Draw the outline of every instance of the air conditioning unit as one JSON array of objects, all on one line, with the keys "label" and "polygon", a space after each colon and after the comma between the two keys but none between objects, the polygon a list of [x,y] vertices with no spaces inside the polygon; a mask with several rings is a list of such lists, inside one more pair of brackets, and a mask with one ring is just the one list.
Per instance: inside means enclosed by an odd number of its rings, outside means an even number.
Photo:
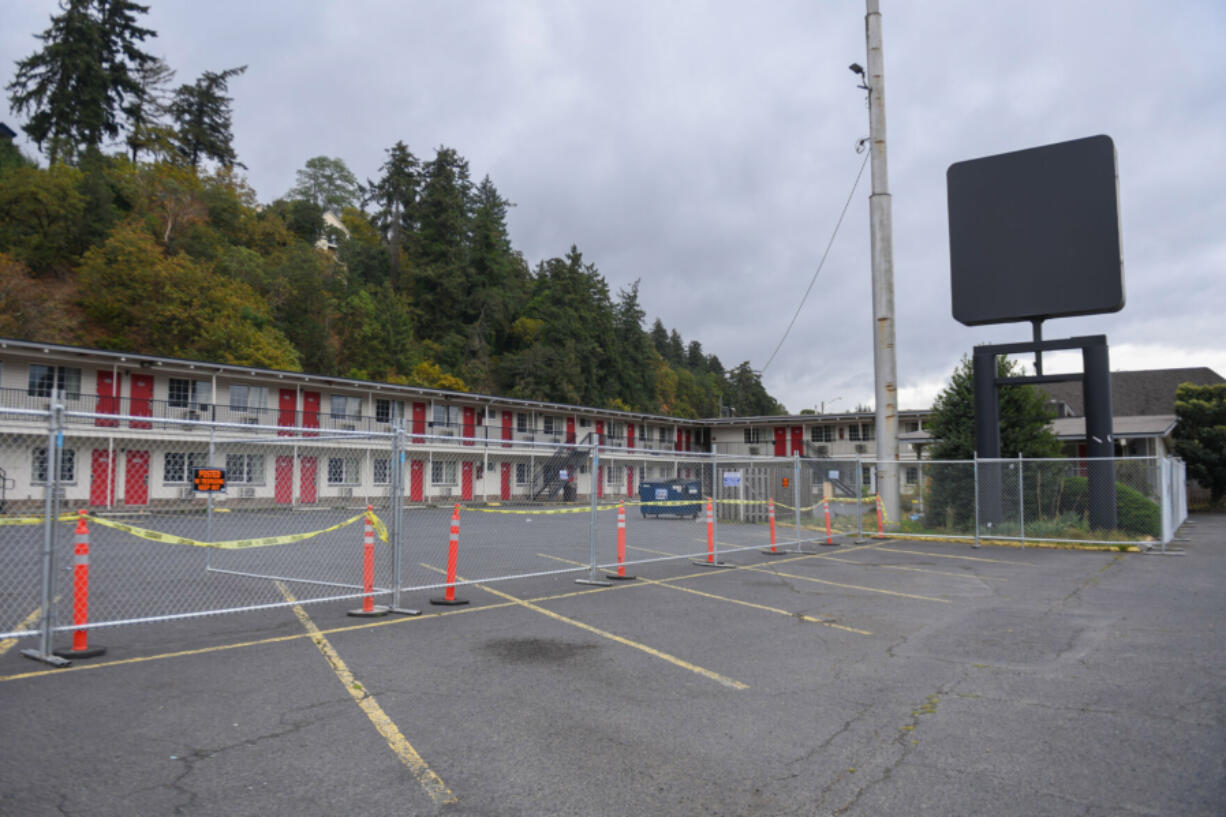
[{"label": "air conditioning unit", "polygon": [[339,490],[339,496],[342,498],[353,498],[354,489],[351,487],[346,487]]},{"label": "air conditioning unit", "polygon": [[179,498],[185,498],[183,499],[193,498],[195,494],[195,490],[189,486],[180,488],[178,494]]},{"label": "air conditioning unit", "polygon": [[867,453],[867,445],[861,443],[855,444],[855,452],[858,454],[862,454]]},{"label": "air conditioning unit", "polygon": [[444,437],[455,437],[456,433],[454,430],[442,430],[437,432],[437,436]]},{"label": "air conditioning unit", "polygon": [[829,446],[825,445],[819,445],[815,447],[816,456],[821,457],[825,457],[829,455]]},{"label": "air conditioning unit", "polygon": [[239,496],[242,498],[255,498],[255,487],[243,487],[239,489]]},{"label": "air conditioning unit", "polygon": [[259,417],[246,417],[241,419],[240,423],[246,424],[255,425],[259,424]]},{"label": "air conditioning unit", "polygon": [[340,430],[352,431],[356,430],[356,424],[350,423],[345,423],[339,425]]},{"label": "air conditioning unit", "polygon": [[760,451],[761,451],[760,447],[754,446],[749,447],[749,454],[752,456],[760,455]]},{"label": "air conditioning unit", "polygon": [[441,487],[435,489],[438,496],[443,497],[451,497],[453,493],[453,487]]}]

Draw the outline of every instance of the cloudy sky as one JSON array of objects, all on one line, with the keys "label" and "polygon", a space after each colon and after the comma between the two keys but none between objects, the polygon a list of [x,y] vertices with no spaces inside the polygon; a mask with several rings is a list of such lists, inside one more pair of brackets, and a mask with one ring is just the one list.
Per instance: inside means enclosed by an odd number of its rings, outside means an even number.
[{"label": "cloudy sky", "polygon": [[[864,97],[847,65],[865,62],[864,4],[855,0],[748,2],[380,1],[265,3],[229,0],[150,0],[146,24],[160,33],[146,48],[167,59],[186,83],[202,72],[246,64],[249,71],[233,82],[235,146],[261,201],[284,195],[308,157],[340,156],[361,179],[375,177],[387,147],[403,139],[420,158],[447,144],[467,158],[476,180],[487,174],[515,206],[509,218],[513,243],[532,264],[577,246],[617,290],[639,280],[646,311],[731,366],[766,364],[815,272],[862,163],[854,144],[869,132]],[[1121,313],[1047,322],[1045,337],[1106,333],[1113,370],[1207,365],[1226,375],[1226,9],[1220,0],[1114,0],[998,2],[882,0],[890,188],[893,198],[898,378],[902,408],[926,407],[974,343],[1029,340],[1029,324],[966,328],[951,318],[944,171],[956,161],[1101,133],[1111,135],[1118,151],[1127,304]],[[874,399],[867,170],[810,297],[763,381],[789,409],[847,410]],[[5,0],[0,15],[0,75],[11,81],[14,61],[30,54],[56,7],[54,0]]]}]

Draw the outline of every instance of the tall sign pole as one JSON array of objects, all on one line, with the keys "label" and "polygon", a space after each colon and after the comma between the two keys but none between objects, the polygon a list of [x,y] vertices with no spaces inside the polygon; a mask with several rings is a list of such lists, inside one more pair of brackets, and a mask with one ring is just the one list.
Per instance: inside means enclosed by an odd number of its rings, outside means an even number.
[{"label": "tall sign pole", "polygon": [[898,442],[897,369],[895,349],[894,300],[891,199],[888,186],[884,77],[881,19],[878,0],[866,0],[867,75],[864,79],[868,89],[871,154],[871,179],[870,214],[874,333],[875,413],[878,467],[878,489],[888,519],[895,524],[900,518],[898,472],[899,449]]}]

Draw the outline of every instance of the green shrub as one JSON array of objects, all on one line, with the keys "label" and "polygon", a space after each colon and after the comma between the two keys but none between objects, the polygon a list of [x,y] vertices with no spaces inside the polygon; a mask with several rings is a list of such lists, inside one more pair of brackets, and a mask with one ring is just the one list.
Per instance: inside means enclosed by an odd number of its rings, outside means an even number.
[{"label": "green shrub", "polygon": [[[1161,513],[1158,504],[1146,497],[1135,489],[1121,482],[1116,482],[1117,528],[1123,531],[1152,536],[1156,538],[1161,537]],[[1062,513],[1087,514],[1089,507],[1089,495],[1088,478],[1081,476],[1071,476],[1065,478],[1060,496],[1060,509]]]}]

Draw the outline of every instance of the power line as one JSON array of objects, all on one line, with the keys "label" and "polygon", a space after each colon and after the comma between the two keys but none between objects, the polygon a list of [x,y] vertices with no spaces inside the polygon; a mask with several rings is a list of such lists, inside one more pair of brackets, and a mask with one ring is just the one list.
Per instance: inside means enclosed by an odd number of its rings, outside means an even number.
[{"label": "power line", "polygon": [[770,356],[759,372],[759,376],[764,375],[767,369],[773,361],[794,325],[824,265],[853,197],[871,154],[867,150],[854,182],[823,254],[807,288],[792,318],[779,342]]}]

